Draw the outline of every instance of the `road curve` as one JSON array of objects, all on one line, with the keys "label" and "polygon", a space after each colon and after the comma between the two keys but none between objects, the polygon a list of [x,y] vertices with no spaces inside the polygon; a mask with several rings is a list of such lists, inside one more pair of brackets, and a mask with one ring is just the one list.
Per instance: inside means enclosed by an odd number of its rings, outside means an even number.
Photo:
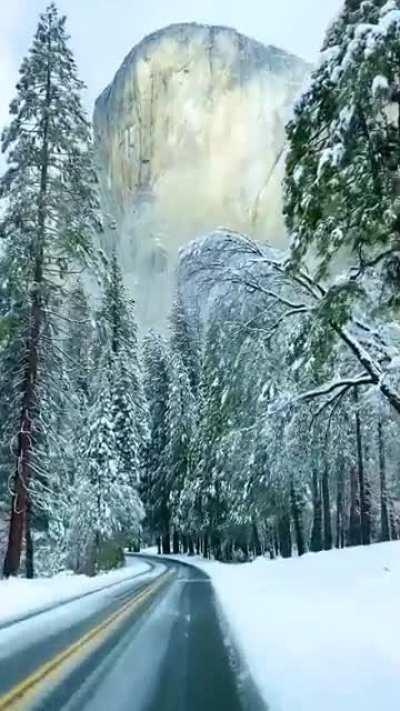
[{"label": "road curve", "polygon": [[[42,625],[37,615],[35,620],[36,634],[29,634],[29,619],[0,632],[0,711],[117,711],[264,711],[265,707],[233,646],[221,628],[212,585],[207,575],[194,567],[173,561],[140,557],[150,564],[151,571],[114,588],[98,600],[89,596],[80,603],[76,616],[71,609],[66,617],[63,608],[44,614]],[[17,631],[19,643],[13,645],[13,634]]]}]

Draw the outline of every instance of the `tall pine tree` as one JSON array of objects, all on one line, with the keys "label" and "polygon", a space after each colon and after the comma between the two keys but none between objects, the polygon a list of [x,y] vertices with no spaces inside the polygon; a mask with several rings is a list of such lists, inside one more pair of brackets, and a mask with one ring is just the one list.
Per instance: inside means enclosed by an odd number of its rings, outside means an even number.
[{"label": "tall pine tree", "polygon": [[146,508],[147,522],[150,530],[156,534],[164,553],[170,553],[171,508],[168,452],[169,434],[168,406],[170,387],[170,377],[169,354],[165,340],[156,334],[150,331],[144,342],[145,391],[149,410],[149,423],[150,435],[147,450],[145,473],[142,490]]},{"label": "tall pine tree", "polygon": [[[27,513],[30,509],[30,483],[34,475],[36,440],[44,435],[40,414],[44,380],[50,376],[46,371],[44,354],[50,338],[56,351],[57,327],[52,325],[61,309],[70,274],[90,261],[93,255],[92,234],[98,226],[95,178],[92,166],[90,127],[83,111],[80,96],[83,85],[78,78],[74,58],[69,48],[64,17],[60,17],[52,3],[41,16],[31,50],[21,66],[16,98],[10,105],[12,120],[2,137],[2,150],[7,153],[8,168],[0,183],[0,195],[5,206],[0,228],[4,246],[0,266],[2,286],[7,295],[6,305],[2,307],[2,329],[6,328],[6,347],[1,354],[1,367],[13,387],[4,394],[8,401],[8,422],[3,425],[6,431],[16,427],[12,447],[15,470],[11,488],[12,498],[8,548],[4,564],[4,575],[9,576],[18,573],[25,528],[29,538]],[[61,387],[57,372],[52,374],[55,390]]]},{"label": "tall pine tree", "polygon": [[347,272],[330,303],[331,313],[340,318],[340,298],[345,290],[347,297],[355,296],[366,286],[384,306],[398,304],[399,240],[400,215],[398,174],[400,162],[398,55],[400,51],[400,2],[379,0],[361,2],[348,0],[340,15],[330,28],[323,49],[321,64],[312,77],[311,87],[296,106],[294,118],[288,127],[289,147],[285,185],[285,210],[288,227],[292,235],[292,261],[295,266],[311,257],[318,276],[329,280],[338,267],[347,266]]}]

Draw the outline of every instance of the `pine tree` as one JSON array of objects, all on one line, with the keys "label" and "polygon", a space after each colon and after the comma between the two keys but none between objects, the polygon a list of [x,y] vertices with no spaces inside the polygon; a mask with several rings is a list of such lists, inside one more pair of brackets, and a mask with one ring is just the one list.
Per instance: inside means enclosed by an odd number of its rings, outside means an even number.
[{"label": "pine tree", "polygon": [[181,294],[178,291],[172,310],[171,319],[171,348],[180,355],[184,366],[188,374],[191,387],[193,394],[197,396],[200,374],[200,349],[198,341],[198,336],[191,326],[188,315],[185,310]]},{"label": "pine tree", "polygon": [[116,477],[131,509],[132,517],[125,516],[125,528],[120,525],[120,536],[124,535],[126,543],[138,542],[138,534],[143,513],[139,493],[141,476],[144,464],[144,456],[148,435],[148,413],[144,395],[136,323],[132,302],[125,287],[117,255],[114,251],[111,259],[109,273],[106,278],[102,305],[98,318],[99,327],[98,342],[98,352],[104,367],[108,370],[111,403],[109,416],[113,431],[114,443],[113,455],[116,468]]},{"label": "pine tree", "polygon": [[60,392],[59,402],[55,404],[54,397],[42,402],[42,418],[52,420],[51,432],[57,432],[58,447],[54,447],[54,442],[45,440],[43,444],[48,449],[38,459],[51,464],[51,476],[43,477],[36,475],[32,485],[35,507],[40,511],[41,525],[47,533],[46,539],[41,533],[41,545],[37,552],[39,570],[56,572],[67,566],[79,571],[89,571],[88,558],[82,552],[88,539],[88,533],[84,534],[82,541],[77,541],[75,517],[78,513],[83,522],[86,518],[82,508],[82,483],[87,477],[87,450],[88,412],[91,404],[96,374],[94,355],[95,332],[93,315],[89,299],[79,278],[69,294],[64,320],[65,334],[63,347],[64,357],[57,370],[63,369],[64,384]]},{"label": "pine tree", "polygon": [[[16,98],[10,105],[12,120],[2,137],[2,149],[7,153],[8,169],[0,182],[0,195],[5,205],[0,227],[4,247],[0,267],[4,288],[7,293],[8,310],[5,315],[8,346],[2,353],[2,371],[6,364],[8,381],[14,385],[6,394],[10,405],[7,429],[17,421],[15,455],[17,462],[13,484],[9,541],[4,567],[5,576],[16,574],[19,569],[24,528],[29,535],[26,523],[30,483],[33,478],[35,450],[40,419],[41,397],[46,376],[44,354],[57,328],[52,323],[60,309],[70,273],[86,264],[93,258],[92,235],[98,225],[95,180],[92,164],[90,129],[81,105],[80,93],[83,86],[77,76],[76,65],[67,44],[65,18],[60,17],[53,3],[41,16],[31,50],[21,66]],[[13,357],[9,358],[10,349],[14,350]]]},{"label": "pine tree", "polygon": [[124,282],[116,253],[114,253],[111,261],[109,278],[106,282],[102,307],[99,317],[101,328],[104,332],[101,338],[102,343],[101,347],[108,349],[109,366],[112,374],[112,407],[117,445],[121,467],[131,478],[132,486],[138,487],[148,435],[148,414],[143,385],[142,365],[140,361],[137,328],[134,312],[134,302],[129,298]]},{"label": "pine tree", "polygon": [[199,483],[201,522],[201,530],[204,540],[205,555],[214,554],[217,559],[221,559],[223,530],[226,524],[227,504],[227,488],[225,484],[224,461],[226,454],[228,459],[229,446],[224,437],[229,430],[229,411],[226,400],[226,378],[227,374],[225,361],[229,356],[223,325],[217,320],[210,322],[207,332],[204,348],[200,381],[200,406],[199,410],[198,441],[195,466],[195,476]]},{"label": "pine tree", "polygon": [[89,397],[91,377],[94,366],[93,360],[94,332],[94,318],[87,294],[82,282],[78,279],[72,290],[68,300],[68,307],[65,321],[68,329],[65,347],[68,359],[67,366],[70,380],[74,391],[85,400]]},{"label": "pine tree", "polygon": [[347,261],[347,274],[330,305],[333,315],[339,310],[338,299],[345,291],[347,298],[359,296],[360,290],[378,281],[377,292],[383,306],[394,305],[398,299],[399,207],[398,179],[400,138],[397,106],[399,98],[397,58],[400,46],[399,33],[399,2],[388,3],[383,0],[373,0],[366,2],[346,2],[344,9],[328,32],[320,66],[313,75],[311,87],[296,107],[295,116],[288,129],[289,143],[285,196],[285,210],[288,226],[293,237],[292,261],[296,266],[312,252],[317,268],[317,277],[329,277],[340,262]]},{"label": "pine tree", "polygon": [[171,512],[169,467],[168,458],[169,428],[168,409],[170,382],[169,353],[164,339],[150,331],[144,342],[144,383],[149,412],[149,423],[150,435],[147,448],[146,464],[142,490],[149,529],[156,534],[162,545],[163,553],[170,553]]},{"label": "pine tree", "polygon": [[89,426],[87,452],[87,472],[78,484],[83,498],[87,502],[84,516],[88,522],[88,527],[92,532],[92,566],[98,566],[103,547],[108,543],[122,545],[130,537],[138,537],[143,511],[137,491],[137,482],[133,482],[131,472],[121,457],[117,434],[119,422],[113,407],[113,392],[115,382],[108,366],[108,359],[106,354],[99,365],[99,374],[95,391],[95,398],[89,414]]},{"label": "pine tree", "polygon": [[167,446],[168,480],[167,485],[170,490],[172,523],[174,528],[174,552],[179,553],[179,536],[184,532],[190,536],[190,530],[183,518],[181,507],[183,490],[190,474],[192,441],[195,433],[195,404],[191,389],[189,377],[180,355],[176,353],[171,356],[170,371],[170,381],[167,420],[169,430]]},{"label": "pine tree", "polygon": [[[142,420],[146,413],[141,391],[138,386],[139,381],[136,381],[137,388],[133,389],[135,384],[129,362],[119,354],[113,358],[111,374],[112,389],[111,414],[115,436],[115,442],[118,476],[125,487],[129,489],[129,495],[132,517],[126,531],[127,538],[136,541],[140,522],[143,517],[142,506],[139,495],[140,480],[142,471],[145,440],[143,433],[147,433],[147,420]],[[140,513],[139,519],[135,520],[133,516],[134,510]],[[137,406],[138,392],[141,398],[140,407]]]},{"label": "pine tree", "polygon": [[118,491],[118,500],[119,494],[118,468],[116,457],[116,446],[115,435],[111,413],[111,391],[110,378],[106,363],[102,363],[96,397],[90,414],[88,452],[88,514],[90,518],[96,552],[95,558],[97,557],[102,542],[115,536],[119,531],[120,516],[116,517],[113,510],[116,503],[112,495]]}]

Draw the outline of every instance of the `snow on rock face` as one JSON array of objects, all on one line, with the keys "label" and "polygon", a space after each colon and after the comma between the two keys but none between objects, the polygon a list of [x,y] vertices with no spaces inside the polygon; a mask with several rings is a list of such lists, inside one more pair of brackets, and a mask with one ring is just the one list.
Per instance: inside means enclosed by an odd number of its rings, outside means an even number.
[{"label": "snow on rock face", "polygon": [[107,247],[119,239],[125,268],[144,284],[153,275],[164,298],[152,307],[156,313],[165,299],[168,265],[174,263],[177,249],[197,235],[214,229],[221,224],[278,244],[286,242],[281,209],[281,182],[284,165],[285,126],[294,101],[309,73],[309,66],[301,60],[273,47],[267,47],[228,28],[188,24],[170,26],[147,37],[127,56],[111,84],[97,99],[94,116],[96,150],[103,203],[116,232],[108,232]]}]

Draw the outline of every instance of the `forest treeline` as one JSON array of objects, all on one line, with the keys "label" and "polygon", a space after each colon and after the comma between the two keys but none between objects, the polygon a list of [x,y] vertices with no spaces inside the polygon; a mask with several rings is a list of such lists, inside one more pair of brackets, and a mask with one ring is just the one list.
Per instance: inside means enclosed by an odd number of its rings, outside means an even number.
[{"label": "forest treeline", "polygon": [[61,17],[52,3],[41,17],[30,52],[21,65],[16,97],[10,105],[11,122],[2,135],[2,147],[7,156],[8,168],[1,180],[0,329],[0,476],[5,551],[3,570],[5,577],[19,573],[23,557],[27,576],[68,568],[89,573],[121,561],[121,547],[129,537],[137,536],[144,513],[138,490],[141,453],[147,438],[147,411],[140,372],[136,323],[133,314],[133,305],[125,289],[116,255],[105,258],[98,246],[102,226],[93,161],[91,129],[81,103],[82,84],[68,42],[65,17]]},{"label": "forest treeline", "polygon": [[286,254],[225,229],[191,244],[180,254],[174,303],[166,329],[139,337],[133,303],[124,283],[117,253],[105,256],[99,247],[103,221],[98,199],[90,126],[81,105],[81,85],[68,43],[64,20],[53,3],[41,17],[30,53],[22,64],[9,126],[1,136],[9,167],[1,179],[0,326],[0,496],[5,532],[4,576],[18,574],[23,559],[27,576],[66,568],[89,573],[120,562],[123,547],[157,542],[160,551],[197,553],[223,560],[244,560],[257,555],[282,556],[396,539],[400,536],[398,419],[400,411],[399,367],[400,183],[400,2],[348,0],[326,35],[320,63],[289,124],[283,207],[292,244]]},{"label": "forest treeline", "polygon": [[[400,78],[398,73],[400,2],[348,0],[327,33],[318,69],[313,74],[309,88],[296,105],[288,130],[287,168],[284,189],[284,211],[292,243],[285,256],[234,233],[204,241],[192,250],[191,277],[204,282],[202,298],[213,302],[195,324],[190,306],[185,314],[179,292],[168,344],[155,337],[147,343],[147,377],[161,389],[150,388],[148,396],[152,436],[152,465],[147,469],[146,508],[165,551],[178,547],[228,560],[268,552],[271,557],[395,539],[399,536],[398,416],[400,411],[399,386],[399,236]],[[182,427],[178,460],[176,444],[177,418]],[[180,420],[175,414],[177,396],[182,403]],[[177,460],[183,463],[172,476]]]}]

